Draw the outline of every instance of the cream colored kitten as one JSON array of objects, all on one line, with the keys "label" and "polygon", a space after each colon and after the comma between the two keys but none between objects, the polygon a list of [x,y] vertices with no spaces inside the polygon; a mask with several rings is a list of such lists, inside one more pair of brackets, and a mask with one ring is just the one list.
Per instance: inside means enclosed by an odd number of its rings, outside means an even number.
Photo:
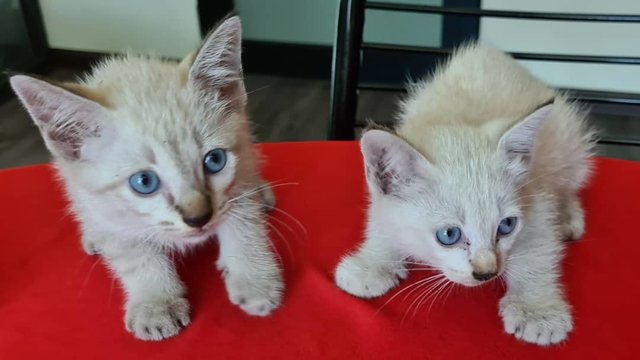
[{"label": "cream colored kitten", "polygon": [[498,307],[507,332],[525,341],[545,345],[561,342],[573,328],[570,307],[564,298],[559,279],[565,239],[576,239],[582,236],[584,229],[583,211],[577,194],[588,178],[593,137],[586,127],[584,113],[562,95],[539,82],[514,60],[500,51],[482,45],[472,44],[458,50],[449,61],[428,80],[411,86],[409,96],[401,105],[400,123],[394,131],[370,130],[364,134],[361,141],[371,202],[369,210],[366,240],[357,251],[343,259],[336,271],[337,286],[354,295],[367,298],[383,295],[407,276],[405,260],[410,258],[438,269],[450,281],[467,286],[476,286],[501,276],[508,288]]},{"label": "cream colored kitten", "polygon": [[223,274],[230,301],[251,315],[266,316],[280,305],[283,286],[281,271],[270,249],[263,212],[265,206],[274,205],[271,190],[259,176],[246,113],[246,95],[243,83],[241,61],[241,25],[238,17],[232,17],[219,26],[204,42],[200,50],[179,64],[154,58],[128,55],[106,59],[80,84],[55,84],[20,75],[11,77],[11,84],[39,128],[67,190],[73,212],[82,229],[82,244],[89,254],[99,254],[119,279],[126,291],[125,318],[126,329],[141,340],[159,340],[175,335],[190,322],[189,307],[185,291],[169,255],[172,250],[182,250],[203,242],[217,234],[220,245],[220,256],[217,265]]}]

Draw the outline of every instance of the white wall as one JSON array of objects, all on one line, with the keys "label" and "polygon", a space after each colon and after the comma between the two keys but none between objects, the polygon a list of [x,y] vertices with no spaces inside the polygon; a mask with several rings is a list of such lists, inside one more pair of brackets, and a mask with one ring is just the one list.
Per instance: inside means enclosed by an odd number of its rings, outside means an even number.
[{"label": "white wall", "polygon": [[338,0],[234,0],[236,10],[243,20],[244,39],[292,43],[301,43],[319,45],[332,45],[333,36]]},{"label": "white wall", "polygon": [[[558,22],[527,20],[515,20],[491,18],[482,18],[480,28],[480,38],[505,50],[517,52],[598,55],[640,56],[640,24],[617,24],[577,22]],[[640,93],[640,65],[597,65],[573,63],[522,61],[525,65],[539,77],[552,85],[571,88],[617,91]],[[521,0],[482,0],[482,7],[486,9],[563,12],[640,14],[640,0],[539,0],[535,1]]]},{"label": "white wall", "polygon": [[[39,0],[42,11],[49,43],[52,48],[105,52],[121,51],[129,49],[137,51],[152,51],[165,56],[180,57],[197,46],[200,39],[196,0]],[[235,0],[236,8],[243,21],[245,39],[253,40],[321,45],[333,45],[339,0]],[[366,41],[386,42],[412,45],[439,46],[441,34],[441,21],[440,16],[369,11],[364,35]],[[394,2],[440,5],[443,0],[388,0]]]},{"label": "white wall", "polygon": [[[165,56],[180,57],[195,48],[200,40],[196,0],[39,0],[50,45],[54,48],[106,52],[127,50],[152,51]],[[640,25],[563,22],[549,22],[484,18],[481,22],[480,37],[505,50],[523,52],[544,52],[574,54],[640,56]],[[331,45],[334,40],[338,0],[236,0],[237,9],[243,20],[246,39],[268,41]],[[610,65],[596,65],[548,62],[522,62],[542,79],[556,86],[640,93],[640,66]],[[413,45],[439,46],[441,37],[441,16],[369,11],[365,27],[365,40]],[[482,8],[539,11],[614,13],[640,14],[640,0],[483,0]],[[440,5],[442,0],[391,0],[397,2],[433,4]]]},{"label": "white wall", "polygon": [[160,55],[175,57],[181,57],[197,47],[200,41],[200,33],[197,13],[196,0],[39,0],[49,43],[52,48],[105,52],[128,50],[143,51],[151,51]]},{"label": "white wall", "polygon": [[[442,16],[434,14],[427,14],[400,12],[395,12],[376,10],[368,10],[365,17],[364,41],[417,46],[423,46],[438,47],[441,45],[442,32]],[[410,4],[419,4],[441,6],[443,0],[385,0],[385,2]]]},{"label": "white wall", "polygon": [[[252,40],[311,44],[318,45],[330,45],[334,43],[339,0],[235,0],[237,10],[243,20],[245,38]],[[364,36],[365,41],[393,43],[410,45],[439,46],[441,35],[441,17],[436,15],[429,15],[376,11],[368,11],[366,18]],[[441,4],[443,0],[387,0],[388,2],[437,5]]]}]

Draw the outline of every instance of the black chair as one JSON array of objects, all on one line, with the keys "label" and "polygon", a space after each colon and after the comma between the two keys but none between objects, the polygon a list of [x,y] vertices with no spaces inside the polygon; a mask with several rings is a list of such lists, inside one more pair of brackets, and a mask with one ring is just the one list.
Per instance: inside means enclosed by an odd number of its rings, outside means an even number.
[{"label": "black chair", "polygon": [[[404,91],[401,84],[362,83],[359,77],[360,69],[368,51],[374,51],[429,54],[437,56],[445,56],[451,53],[451,48],[405,46],[362,42],[366,9],[372,9],[390,11],[448,15],[468,17],[484,17],[559,21],[640,23],[640,15],[618,15],[584,14],[505,11],[389,3],[379,1],[353,0],[340,0],[337,36],[333,54],[333,69],[331,89],[331,112],[329,138],[335,140],[347,140],[355,138],[355,128],[365,126],[357,120],[358,90],[381,91]],[[516,59],[568,62],[640,65],[640,57],[567,55],[553,54],[511,53]],[[627,93],[566,89],[577,99],[590,104],[625,105],[640,109],[640,95]],[[629,137],[619,138],[604,137],[600,139],[600,144],[640,146],[640,140]]]}]

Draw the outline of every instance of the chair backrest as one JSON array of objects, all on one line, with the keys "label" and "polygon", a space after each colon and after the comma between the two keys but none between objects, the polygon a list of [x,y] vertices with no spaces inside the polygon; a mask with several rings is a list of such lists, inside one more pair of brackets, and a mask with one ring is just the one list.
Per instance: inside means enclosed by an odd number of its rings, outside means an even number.
[{"label": "chair backrest", "polygon": [[[445,56],[451,53],[452,48],[410,46],[363,42],[363,34],[366,9],[401,12],[450,15],[479,18],[481,17],[560,21],[614,23],[640,23],[640,15],[584,14],[489,10],[440,6],[390,3],[381,1],[351,0],[340,0],[337,35],[333,53],[333,68],[331,88],[331,112],[329,138],[335,140],[347,140],[355,138],[355,128],[365,126],[357,120],[358,90],[385,91],[404,91],[402,84],[390,84],[360,83],[359,76],[363,59],[362,52],[374,51],[427,54]],[[561,62],[632,65],[640,65],[640,57],[572,55],[529,53],[510,53],[515,59]],[[564,89],[581,102],[596,104],[628,105],[640,108],[640,95],[630,93],[569,89]],[[640,146],[640,140],[629,137],[604,137],[600,139],[600,144]]]}]

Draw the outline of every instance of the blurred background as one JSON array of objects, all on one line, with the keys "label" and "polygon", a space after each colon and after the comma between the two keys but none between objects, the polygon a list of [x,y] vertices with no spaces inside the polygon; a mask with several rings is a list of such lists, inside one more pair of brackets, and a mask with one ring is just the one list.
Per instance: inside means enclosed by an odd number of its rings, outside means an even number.
[{"label": "blurred background", "polygon": [[[332,65],[332,55],[340,0],[0,0],[0,69],[38,74],[59,80],[71,80],[86,71],[100,56],[130,50],[153,53],[177,60],[197,47],[203,35],[220,19],[233,10],[242,17],[244,31],[243,60],[249,97],[249,112],[259,141],[323,140],[328,138]],[[375,10],[367,10],[363,37],[365,42],[449,49],[465,39],[478,38],[511,52],[546,53],[633,57],[640,57],[640,23],[598,23],[490,18],[472,18],[463,16]],[[640,65],[542,61],[521,61],[537,76],[553,86],[618,94],[622,93],[632,101],[625,104],[593,104],[592,123],[608,137],[621,137],[640,144]],[[4,75],[0,79],[0,169],[48,161],[48,155],[35,128],[9,89]],[[385,3],[443,6],[479,9],[566,13],[640,14],[640,1],[635,0],[407,0],[386,0]],[[360,79],[366,83],[401,84],[408,77],[419,77],[432,69],[439,57],[382,52],[372,52],[360,70]],[[384,123],[392,120],[399,93],[361,90],[358,97],[356,117]],[[601,145],[599,151],[603,155],[635,160],[640,160],[640,147],[628,145]]]}]

